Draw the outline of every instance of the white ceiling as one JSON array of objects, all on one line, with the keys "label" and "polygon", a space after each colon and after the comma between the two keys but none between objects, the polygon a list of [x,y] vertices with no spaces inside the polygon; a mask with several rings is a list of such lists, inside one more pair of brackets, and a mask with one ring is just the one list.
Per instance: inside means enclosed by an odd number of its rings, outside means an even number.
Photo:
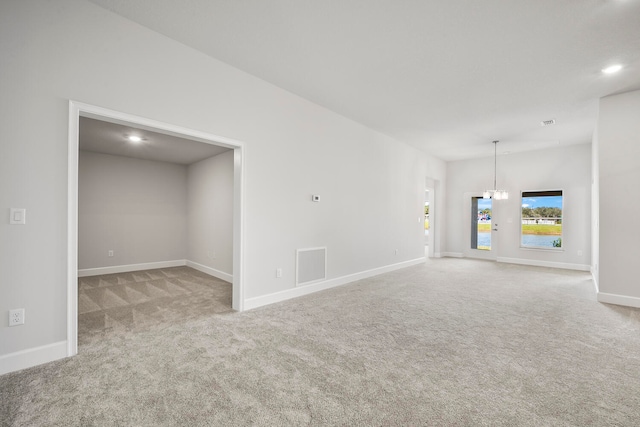
[{"label": "white ceiling", "polygon": [[[188,165],[219,154],[230,149],[227,148],[130,126],[103,121],[85,117],[80,117],[79,134],[79,149],[83,150],[107,154]],[[143,138],[142,142],[132,143],[126,138],[131,135]]]},{"label": "white ceiling", "polygon": [[[499,150],[512,152],[590,142],[597,118],[597,100],[606,95],[640,89],[640,0],[269,0],[89,0],[131,20],[352,119],[445,160],[452,160],[493,155],[493,139],[500,139]],[[603,75],[600,70],[613,63],[625,65],[617,75]],[[540,121],[554,118],[558,124],[542,128]]]}]

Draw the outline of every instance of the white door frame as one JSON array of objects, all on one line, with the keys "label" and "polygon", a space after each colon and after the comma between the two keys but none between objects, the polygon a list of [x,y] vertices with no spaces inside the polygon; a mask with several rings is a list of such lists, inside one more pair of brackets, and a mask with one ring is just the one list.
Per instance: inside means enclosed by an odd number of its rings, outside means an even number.
[{"label": "white door frame", "polygon": [[499,213],[497,212],[495,200],[492,200],[491,237],[491,250],[485,250],[473,249],[470,247],[471,239],[471,220],[470,216],[471,206],[471,197],[482,197],[482,192],[464,192],[463,208],[464,212],[463,217],[463,253],[465,257],[496,261],[498,254],[498,244],[497,227],[494,227],[494,222],[497,220]]},{"label": "white door frame", "polygon": [[121,112],[69,100],[68,173],[67,272],[67,356],[77,355],[78,327],[77,323],[78,313],[77,259],[78,249],[78,178],[79,120],[81,116],[109,122],[134,126],[205,143],[226,147],[234,150],[233,228],[233,257],[232,308],[241,312],[244,308],[243,275],[244,241],[244,192],[243,143],[235,140]]}]

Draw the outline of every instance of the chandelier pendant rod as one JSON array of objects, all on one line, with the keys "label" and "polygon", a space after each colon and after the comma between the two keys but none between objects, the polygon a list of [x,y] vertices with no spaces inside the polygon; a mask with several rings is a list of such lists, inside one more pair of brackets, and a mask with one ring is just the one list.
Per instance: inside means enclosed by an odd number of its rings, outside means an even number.
[{"label": "chandelier pendant rod", "polygon": [[493,189],[484,190],[482,198],[486,199],[505,200],[509,197],[507,190],[498,190],[497,183],[497,147],[498,139],[493,141],[494,147],[494,184]]},{"label": "chandelier pendant rod", "polygon": [[497,141],[493,141],[494,145],[494,185],[493,187],[494,191],[497,191],[497,142],[499,141],[495,140]]}]

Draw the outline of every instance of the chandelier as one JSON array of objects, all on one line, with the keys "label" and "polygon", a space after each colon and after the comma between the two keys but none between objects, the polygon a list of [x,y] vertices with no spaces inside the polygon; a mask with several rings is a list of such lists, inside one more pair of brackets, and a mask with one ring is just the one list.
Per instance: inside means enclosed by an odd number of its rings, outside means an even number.
[{"label": "chandelier", "polygon": [[491,198],[495,200],[504,200],[508,199],[508,192],[505,190],[499,190],[497,187],[497,146],[498,140],[493,141],[494,147],[494,181],[493,190],[485,190],[483,193],[483,199],[489,199]]}]

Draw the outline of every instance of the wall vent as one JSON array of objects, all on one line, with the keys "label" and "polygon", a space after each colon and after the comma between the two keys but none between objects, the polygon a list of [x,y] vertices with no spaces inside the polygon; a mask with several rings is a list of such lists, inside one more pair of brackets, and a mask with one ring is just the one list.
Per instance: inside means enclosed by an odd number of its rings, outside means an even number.
[{"label": "wall vent", "polygon": [[556,123],[555,119],[549,119],[551,120],[546,120],[541,122],[542,127],[543,126],[547,126],[554,125]]},{"label": "wall vent", "polygon": [[326,247],[299,249],[296,252],[296,286],[304,285],[324,280],[326,279]]}]

